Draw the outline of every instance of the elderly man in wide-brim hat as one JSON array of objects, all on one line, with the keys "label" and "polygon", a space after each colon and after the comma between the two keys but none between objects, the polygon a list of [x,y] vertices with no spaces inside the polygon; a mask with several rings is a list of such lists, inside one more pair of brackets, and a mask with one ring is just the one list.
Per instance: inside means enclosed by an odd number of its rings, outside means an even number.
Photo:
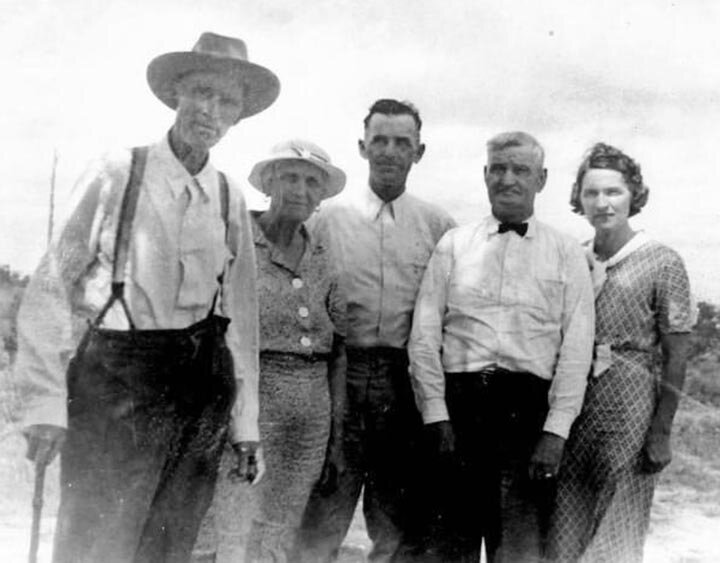
[{"label": "elderly man in wide-brim hat", "polygon": [[17,373],[28,404],[24,423],[29,458],[42,468],[61,450],[61,500],[53,554],[55,562],[187,562],[202,518],[211,500],[219,459],[227,435],[236,450],[238,477],[252,481],[263,470],[258,450],[258,332],[253,239],[245,203],[239,190],[209,163],[209,151],[235,123],[272,105],[279,92],[279,80],[267,68],[248,62],[245,44],[240,40],[204,32],[191,52],[170,53],[155,58],[148,67],[147,79],[155,95],[177,113],[169,133],[154,145],[107,155],[90,167],[75,191],[81,196],[63,229],[43,259],[26,292],[19,315]]}]

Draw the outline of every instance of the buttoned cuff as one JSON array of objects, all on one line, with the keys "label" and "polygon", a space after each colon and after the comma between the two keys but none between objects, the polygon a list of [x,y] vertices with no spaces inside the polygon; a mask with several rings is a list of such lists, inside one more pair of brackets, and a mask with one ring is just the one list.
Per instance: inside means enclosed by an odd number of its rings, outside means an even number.
[{"label": "buttoned cuff", "polygon": [[543,430],[557,435],[563,438],[567,439],[572,425],[576,417],[576,415],[562,411],[550,410],[546,418]]},{"label": "buttoned cuff", "polygon": [[422,407],[422,416],[424,424],[429,424],[441,421],[449,420],[449,416],[446,404],[444,399],[440,398],[436,399],[431,399],[425,402]]},{"label": "buttoned cuff", "polygon": [[28,404],[22,418],[22,426],[25,427],[42,424],[60,427],[67,428],[67,405],[65,396],[51,396],[40,399],[36,399]]}]

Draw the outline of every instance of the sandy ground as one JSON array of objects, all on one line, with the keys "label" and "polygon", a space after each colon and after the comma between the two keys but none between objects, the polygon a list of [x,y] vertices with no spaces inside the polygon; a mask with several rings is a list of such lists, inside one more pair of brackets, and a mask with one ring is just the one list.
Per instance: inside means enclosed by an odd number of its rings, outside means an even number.
[{"label": "sandy ground", "polygon": [[[720,507],[713,503],[705,504],[690,501],[691,492],[678,489],[673,490],[661,485],[657,492],[651,528],[646,547],[645,563],[716,563],[720,561]],[[0,515],[0,560],[6,563],[27,562],[31,517],[32,475],[29,467],[23,462],[24,469],[20,470],[11,489],[3,491],[0,501],[6,509]],[[357,517],[348,536],[343,550],[342,563],[363,563],[369,546],[364,530],[361,517]],[[56,505],[51,497],[44,508],[40,540],[39,563],[49,563]],[[52,468],[48,475],[47,489],[52,492],[57,474],[56,468]],[[19,507],[15,512],[7,510],[10,504]]]},{"label": "sandy ground", "polygon": [[[664,472],[656,492],[649,536],[646,544],[645,563],[720,563],[720,447],[720,412],[702,407],[683,411],[676,422],[674,437],[675,460]],[[0,563],[11,563],[27,561],[32,513],[32,490],[34,479],[32,468],[23,458],[24,441],[17,431],[6,429],[0,429]],[[48,468],[40,540],[39,563],[49,563],[58,494],[58,469],[56,462]],[[369,546],[362,519],[358,513],[346,539],[341,559],[341,563],[364,563]]]},{"label": "sandy ground", "polygon": [[[653,515],[654,521],[646,546],[645,563],[716,563],[720,561],[720,542],[717,537],[720,532],[720,514],[710,515],[701,507],[693,506],[667,506],[668,501],[657,503],[657,509]],[[0,524],[0,559],[6,563],[27,562],[29,539],[30,515],[28,511],[18,513],[14,521],[5,519]],[[343,550],[342,563],[363,563],[368,549],[368,541],[362,529],[362,524],[358,520],[349,534]],[[41,539],[38,563],[49,563],[54,517],[44,517],[41,529]]]}]

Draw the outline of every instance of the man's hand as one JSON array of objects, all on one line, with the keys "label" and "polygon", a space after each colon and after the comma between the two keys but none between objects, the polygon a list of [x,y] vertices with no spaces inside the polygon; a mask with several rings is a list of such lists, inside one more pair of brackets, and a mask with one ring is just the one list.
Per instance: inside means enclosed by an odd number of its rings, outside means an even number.
[{"label": "man's hand", "polygon": [[548,432],[543,432],[536,445],[535,450],[530,460],[529,469],[529,475],[531,479],[538,480],[545,480],[555,478],[557,475],[562,457],[565,441],[565,439],[555,434]]},{"label": "man's hand", "polygon": [[265,466],[259,442],[253,441],[244,441],[232,444],[232,447],[236,455],[236,466],[230,470],[229,475],[233,480],[255,484],[260,481],[265,471]]},{"label": "man's hand", "polygon": [[670,463],[672,457],[669,434],[662,432],[655,432],[651,430],[647,436],[643,447],[642,456],[642,471],[650,474],[659,472]]},{"label": "man's hand", "polygon": [[451,422],[448,420],[431,423],[425,426],[425,431],[429,444],[432,449],[439,457],[444,458],[452,456],[455,451],[455,437]]},{"label": "man's hand", "polygon": [[337,489],[340,475],[344,472],[346,468],[341,438],[337,440],[332,438],[329,442],[325,460],[318,486],[320,490],[323,494],[330,494]]},{"label": "man's hand", "polygon": [[35,462],[36,466],[45,466],[51,463],[55,457],[61,450],[65,440],[66,434],[66,429],[62,427],[45,424],[38,424],[26,427],[23,432],[27,442],[27,449],[26,456],[28,460]]}]

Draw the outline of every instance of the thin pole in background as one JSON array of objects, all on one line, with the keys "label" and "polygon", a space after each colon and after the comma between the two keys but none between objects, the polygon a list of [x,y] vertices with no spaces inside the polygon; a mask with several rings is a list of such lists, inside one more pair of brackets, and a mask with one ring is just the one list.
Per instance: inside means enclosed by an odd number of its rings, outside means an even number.
[{"label": "thin pole in background", "polygon": [[52,240],[54,224],[55,193],[56,172],[58,157],[57,149],[55,149],[53,153],[53,162],[50,183],[49,210],[47,237],[47,245],[49,246]]},{"label": "thin pole in background", "polygon": [[44,487],[46,464],[36,464],[35,471],[35,480],[32,503],[33,514],[32,517],[31,536],[28,560],[29,563],[37,563],[42,509],[43,505]]}]

